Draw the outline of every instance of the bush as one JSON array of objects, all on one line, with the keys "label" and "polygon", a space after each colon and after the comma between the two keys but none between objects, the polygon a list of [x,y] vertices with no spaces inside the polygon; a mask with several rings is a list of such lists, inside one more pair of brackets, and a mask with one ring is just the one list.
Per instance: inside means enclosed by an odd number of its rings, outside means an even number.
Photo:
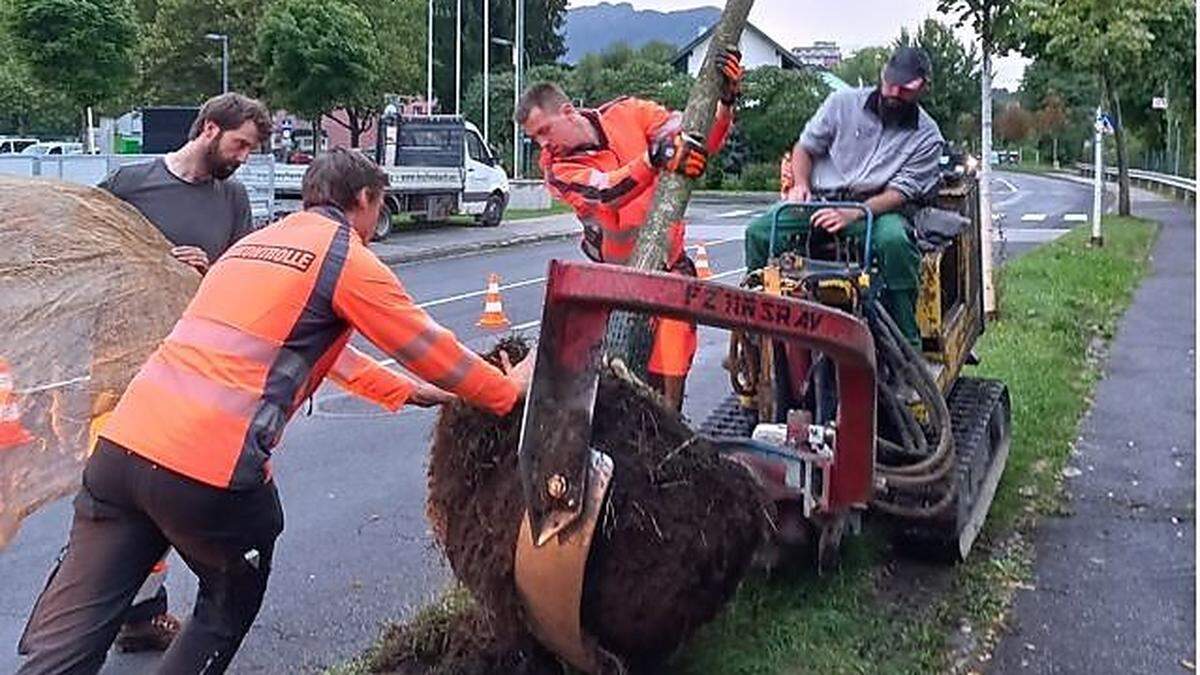
[{"label": "bush", "polygon": [[748,191],[778,191],[780,184],[780,172],[778,163],[763,163],[753,163],[745,165],[740,176],[740,189]]}]

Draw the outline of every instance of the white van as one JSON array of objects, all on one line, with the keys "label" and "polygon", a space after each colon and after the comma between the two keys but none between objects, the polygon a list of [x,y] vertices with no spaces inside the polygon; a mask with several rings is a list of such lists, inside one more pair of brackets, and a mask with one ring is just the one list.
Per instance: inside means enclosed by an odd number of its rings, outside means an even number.
[{"label": "white van", "polygon": [[83,153],[83,144],[75,142],[37,142],[24,148],[19,153],[23,155],[42,156],[78,155]]},{"label": "white van", "polygon": [[[507,176],[499,160],[484,143],[477,127],[459,116],[436,115],[432,116],[386,116],[379,124],[376,146],[373,155],[389,175],[390,183],[375,235],[378,240],[390,234],[393,215],[409,214],[418,220],[438,222],[454,214],[472,215],[482,225],[492,227],[500,225],[508,200],[510,188]],[[275,213],[299,210],[301,183],[307,165],[277,163],[274,169]]]},{"label": "white van", "polygon": [[0,137],[0,154],[14,154],[19,153],[27,147],[38,143],[38,139],[32,138],[10,137]]}]

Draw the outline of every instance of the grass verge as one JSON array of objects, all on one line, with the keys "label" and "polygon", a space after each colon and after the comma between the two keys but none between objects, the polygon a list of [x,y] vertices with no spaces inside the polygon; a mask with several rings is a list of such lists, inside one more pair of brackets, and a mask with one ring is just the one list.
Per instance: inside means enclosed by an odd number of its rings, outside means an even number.
[{"label": "grass verge", "polygon": [[570,206],[557,201],[552,201],[552,205],[546,209],[518,209],[514,208],[506,209],[504,213],[504,221],[512,221],[530,219],[571,212],[572,208]]},{"label": "grass verge", "polygon": [[[1001,379],[1008,384],[1012,398],[1014,437],[1008,465],[985,529],[969,561],[956,567],[928,566],[894,560],[885,541],[870,532],[846,545],[841,569],[822,578],[807,569],[748,579],[724,616],[702,630],[672,665],[672,672],[688,674],[915,673],[966,672],[987,659],[1013,592],[1030,576],[1032,551],[1023,535],[1041,514],[1059,509],[1061,470],[1069,457],[1079,424],[1101,372],[1103,351],[1144,272],[1157,227],[1151,222],[1128,218],[1105,217],[1106,247],[1089,248],[1087,228],[1080,228],[1004,267],[1000,282],[1001,319],[991,323],[976,348],[983,361],[968,374]],[[335,673],[368,672],[367,664],[387,647],[387,632],[371,652]],[[441,611],[457,602],[453,597],[419,615],[417,622],[437,622]]]},{"label": "grass verge", "polygon": [[[393,226],[395,231],[432,229],[449,225],[462,226],[476,226],[475,216],[467,215],[453,215],[442,221],[435,222],[417,221],[407,214],[398,214],[393,217]],[[555,200],[549,208],[543,209],[505,209],[502,223],[507,222],[539,218],[570,212],[572,208]]]}]

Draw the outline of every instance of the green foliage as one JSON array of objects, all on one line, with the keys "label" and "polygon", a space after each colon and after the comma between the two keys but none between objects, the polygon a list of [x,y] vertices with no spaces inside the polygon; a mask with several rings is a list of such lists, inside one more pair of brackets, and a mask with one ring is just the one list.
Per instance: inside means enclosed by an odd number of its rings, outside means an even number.
[{"label": "green foliage", "polygon": [[[381,93],[405,95],[423,95],[425,91],[426,27],[427,3],[423,0],[352,0],[369,21],[381,54],[381,60],[377,82]],[[375,100],[382,101],[382,96],[375,96]]]},{"label": "green foliage", "polygon": [[[525,0],[525,38],[526,80],[531,66],[554,63],[566,52],[562,30],[568,0]],[[434,0],[434,88],[440,112],[453,112],[455,100],[456,0]],[[461,66],[464,107],[467,86],[471,79],[482,72],[483,48],[483,15],[481,2],[463,0],[462,5],[462,59]],[[513,40],[515,3],[508,0],[489,0],[491,37]],[[493,72],[512,69],[512,46],[491,44],[489,55]],[[425,30],[426,12],[421,10],[421,27]],[[419,45],[424,49],[426,40],[421,37]],[[419,0],[421,7],[427,7],[425,0]]]},{"label": "green foliage", "polygon": [[758,162],[744,165],[741,169],[740,174],[732,183],[723,187],[730,189],[749,191],[778,191],[780,184],[780,172],[779,161],[774,162]]},{"label": "green foliage", "polygon": [[281,0],[271,6],[258,29],[258,56],[264,68],[266,88],[273,102],[311,121],[338,107],[355,106],[379,94],[377,80],[382,58],[369,21],[359,9],[341,0]]},{"label": "green foliage", "polygon": [[983,51],[990,54],[1002,54],[1018,46],[1025,35],[1026,19],[1022,11],[1021,0],[938,0],[937,9],[939,13],[957,17],[955,26],[971,26],[976,35],[980,36]]},{"label": "green foliage", "polygon": [[[505,167],[512,168],[513,119],[513,75],[512,70],[492,74],[489,83],[489,96],[491,103],[489,110],[489,143],[500,155]],[[570,71],[561,65],[541,65],[530,68],[526,73],[529,83],[542,82],[554,82],[560,85],[569,96],[576,98]],[[482,106],[482,75],[475,75],[464,89],[463,113],[482,128],[483,121]],[[525,165],[529,171],[533,171],[538,161],[535,154]]]},{"label": "green foliage", "polygon": [[265,92],[262,66],[257,55],[255,28],[261,23],[267,3],[255,0],[156,0],[152,13],[148,7],[142,11],[152,17],[146,26],[140,61],[140,83],[128,102],[132,105],[151,104],[195,105],[220,92],[222,84],[222,48],[220,43],[204,38],[209,33],[229,35],[230,67],[230,89],[260,98]]},{"label": "green foliage", "polygon": [[892,51],[885,47],[866,47],[856,51],[849,57],[833,68],[833,73],[852,86],[873,86],[878,84],[881,72]]},{"label": "green foliage", "polygon": [[134,74],[134,59],[138,36],[137,19],[130,0],[9,0],[8,17],[12,46],[29,69],[29,74],[44,86],[60,92],[77,108],[102,105],[118,97],[127,86]]},{"label": "green foliage", "polygon": [[671,109],[681,110],[686,104],[693,80],[685,73],[678,72],[662,57],[665,51],[663,43],[650,43],[635,51],[623,43],[619,43],[600,53],[587,55],[580,60],[573,73],[570,94],[585,106],[596,106],[620,96],[629,95],[656,101]]},{"label": "green foliage", "polygon": [[960,142],[970,137],[959,125],[960,114],[978,109],[980,85],[979,76],[979,58],[975,46],[965,47],[950,27],[931,18],[925,20],[915,35],[910,35],[906,29],[902,29],[900,38],[896,42],[896,46],[914,46],[923,49],[930,57],[932,68],[931,86],[921,101],[921,105],[938,124],[946,139]]},{"label": "green foliage", "polygon": [[1037,54],[1049,56],[1080,69],[1098,73],[1107,68],[1113,78],[1136,74],[1144,56],[1153,50],[1155,37],[1151,23],[1163,16],[1163,8],[1182,0],[1055,0],[1024,0],[1029,10],[1031,32],[1037,39]]},{"label": "green foliage", "polygon": [[786,70],[771,66],[765,66],[747,72],[743,85],[743,98],[738,115],[740,130],[745,140],[747,162],[773,163],[775,167],[775,190],[778,183],[778,160],[794,144],[806,122],[819,107],[829,92],[818,76],[808,71]]}]

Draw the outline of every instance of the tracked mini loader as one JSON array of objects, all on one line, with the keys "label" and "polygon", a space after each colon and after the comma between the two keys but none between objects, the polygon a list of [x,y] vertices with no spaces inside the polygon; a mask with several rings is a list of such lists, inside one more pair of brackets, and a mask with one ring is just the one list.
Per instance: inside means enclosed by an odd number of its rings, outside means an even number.
[{"label": "tracked mini loader", "polygon": [[[921,551],[965,558],[982,526],[1006,462],[1011,435],[1008,391],[1002,382],[962,376],[962,367],[974,361],[972,346],[984,330],[979,225],[975,184],[968,180],[941,190],[941,207],[961,214],[968,225],[924,254],[918,312],[923,349],[910,347],[876,297],[870,251],[833,238],[822,242],[816,232],[795,250],[782,251],[763,269],[750,271],[740,288],[707,281],[604,265],[553,261],[550,266],[536,366],[524,420],[519,457],[527,514],[516,543],[515,579],[533,631],[545,645],[579,668],[595,671],[594,650],[580,623],[580,604],[590,542],[613,474],[611,459],[590,447],[591,417],[610,313],[624,311],[681,318],[730,329],[730,396],[697,429],[718,442],[724,455],[748,468],[777,507],[776,538],[785,548],[813,550],[820,568],[835,563],[842,538],[868,513],[880,515],[900,539]],[[865,214],[869,236],[873,215],[859,203]]]}]

